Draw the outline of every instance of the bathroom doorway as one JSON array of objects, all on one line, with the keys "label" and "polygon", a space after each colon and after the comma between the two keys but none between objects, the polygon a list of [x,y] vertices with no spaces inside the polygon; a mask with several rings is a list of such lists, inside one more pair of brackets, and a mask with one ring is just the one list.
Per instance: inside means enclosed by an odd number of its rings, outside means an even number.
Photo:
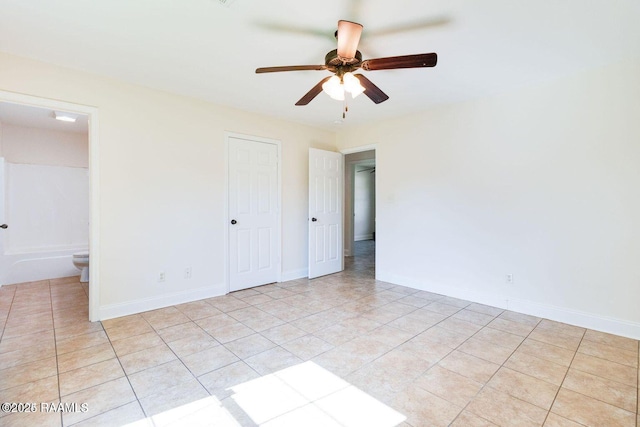
[{"label": "bathroom doorway", "polygon": [[0,243],[0,285],[30,282],[74,276],[81,274],[72,261],[74,253],[91,251],[91,286],[84,286],[89,298],[89,320],[98,320],[97,266],[93,265],[97,254],[97,225],[94,221],[97,212],[93,207],[97,198],[96,172],[90,168],[90,156],[97,147],[97,129],[92,121],[97,120],[97,111],[93,108],[17,94],[0,92],[0,170],[3,174],[4,185],[0,189],[0,197],[4,206],[1,218],[8,228],[3,228]]}]

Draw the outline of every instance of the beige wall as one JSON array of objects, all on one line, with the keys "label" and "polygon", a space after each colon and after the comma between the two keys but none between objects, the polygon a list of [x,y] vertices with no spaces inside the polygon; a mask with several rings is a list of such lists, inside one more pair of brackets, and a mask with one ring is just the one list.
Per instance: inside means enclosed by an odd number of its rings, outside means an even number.
[{"label": "beige wall", "polygon": [[[554,318],[640,338],[640,266],[640,191],[640,120],[640,63],[614,66],[504,96],[429,110],[422,114],[341,131],[337,137],[338,148],[351,147],[354,141],[373,141],[377,148],[377,272],[380,279]],[[282,141],[283,185],[283,272],[286,278],[306,273],[308,147],[331,149],[337,142],[332,133],[119,82],[0,53],[0,90],[94,106],[99,109],[101,256],[101,312],[113,315],[165,305],[190,295],[224,294],[225,188],[224,131],[256,135]],[[189,282],[181,278],[185,266],[193,267],[193,277]],[[159,271],[166,271],[167,281],[159,284],[156,279]],[[506,285],[505,274],[514,274],[514,284]]]},{"label": "beige wall", "polygon": [[[214,105],[201,101],[127,84],[93,75],[0,53],[0,90],[20,93],[97,107],[99,111],[100,189],[100,302],[102,318],[174,303],[184,298],[225,293],[225,141],[224,136],[227,131],[276,139],[282,142],[282,209],[283,277],[296,277],[307,272],[307,208],[308,147],[335,148],[335,136],[331,133],[304,126]],[[183,269],[189,265],[192,269],[192,279],[183,279]],[[160,271],[166,272],[166,282],[158,283],[157,278]]]},{"label": "beige wall", "polygon": [[3,124],[1,129],[2,141],[0,148],[0,157],[4,157],[6,161],[12,163],[31,164],[76,167],[88,167],[89,160],[88,153],[88,136],[84,133],[73,133]]},{"label": "beige wall", "polygon": [[[640,338],[640,190],[640,63],[627,63],[585,73],[548,84],[499,97],[434,109],[418,115],[366,126],[339,133],[338,142],[340,150],[354,145],[353,141],[371,141],[377,144],[377,273],[379,279],[535,314]],[[513,274],[514,284],[506,284],[506,274]]]}]

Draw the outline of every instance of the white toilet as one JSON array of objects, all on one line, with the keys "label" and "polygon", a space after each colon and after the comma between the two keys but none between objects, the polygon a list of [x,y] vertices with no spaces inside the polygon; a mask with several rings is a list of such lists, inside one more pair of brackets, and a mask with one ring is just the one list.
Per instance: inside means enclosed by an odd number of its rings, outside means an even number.
[{"label": "white toilet", "polygon": [[80,282],[85,283],[89,282],[89,251],[84,251],[82,252],[78,252],[73,254],[73,263],[81,272]]}]

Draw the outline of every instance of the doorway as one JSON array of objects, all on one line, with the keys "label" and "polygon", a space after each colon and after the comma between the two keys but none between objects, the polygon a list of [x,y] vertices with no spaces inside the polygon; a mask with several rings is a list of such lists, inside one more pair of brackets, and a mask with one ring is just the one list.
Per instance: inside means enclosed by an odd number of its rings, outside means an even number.
[{"label": "doorway", "polygon": [[345,255],[350,264],[361,264],[367,268],[375,266],[376,223],[375,219],[376,201],[376,154],[375,147],[371,146],[345,152],[345,227],[344,239]]},{"label": "doorway", "polygon": [[[12,215],[16,226],[13,238],[7,234],[2,237],[1,248],[2,263],[17,267],[15,279],[4,277],[0,280],[20,281],[20,267],[35,262],[40,262],[43,272],[58,268],[59,263],[68,264],[72,275],[80,272],[73,267],[71,254],[76,250],[75,244],[81,240],[86,251],[87,245],[91,256],[90,268],[91,284],[88,288],[89,300],[89,321],[99,321],[99,257],[98,236],[99,232],[98,191],[98,151],[97,108],[8,92],[0,91],[0,104],[3,108],[3,120],[10,125],[5,125],[3,151],[0,155],[5,156],[3,176],[11,181],[2,188],[2,199],[6,190],[22,197],[22,209],[27,208],[33,215],[33,209],[29,208],[32,199],[23,195],[30,182],[56,185],[52,181],[72,183],[70,193],[63,191],[56,196],[41,188],[49,205],[57,203],[54,197],[75,194],[84,188],[86,205],[69,222],[65,238],[58,229],[37,233],[27,224],[17,222],[19,212],[6,204],[0,214],[7,224],[6,231],[12,228]],[[57,111],[79,119],[84,117],[84,171],[77,165],[54,164],[62,161],[60,153],[53,154],[45,149],[41,150],[36,147],[42,134],[28,129],[39,129],[53,122],[54,130],[58,124],[53,114]],[[9,141],[7,130],[15,136],[14,141],[29,141],[35,145],[21,147]],[[10,259],[8,255],[25,255],[25,261]],[[46,155],[57,158],[52,165],[46,165]],[[47,254],[30,249],[47,248]],[[3,265],[2,269],[5,273],[12,270]],[[86,228],[82,230],[74,225],[83,224]],[[21,131],[20,126],[27,129]]]}]

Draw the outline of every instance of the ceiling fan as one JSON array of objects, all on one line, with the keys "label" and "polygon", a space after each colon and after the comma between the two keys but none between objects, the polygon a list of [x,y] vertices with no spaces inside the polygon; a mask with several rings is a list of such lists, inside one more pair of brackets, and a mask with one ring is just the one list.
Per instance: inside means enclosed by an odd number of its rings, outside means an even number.
[{"label": "ceiling fan", "polygon": [[363,26],[360,24],[340,19],[335,35],[337,39],[337,49],[330,51],[325,55],[325,65],[306,65],[265,67],[256,69],[256,73],[264,73],[290,71],[317,70],[326,70],[334,74],[323,79],[301,98],[295,105],[300,106],[306,105],[324,90],[332,99],[345,100],[345,92],[349,92],[354,98],[362,92],[376,104],[386,101],[389,97],[363,74],[352,74],[359,69],[369,71],[410,68],[434,67],[437,62],[437,53],[428,53],[380,58],[363,60],[361,52],[357,50]]}]

